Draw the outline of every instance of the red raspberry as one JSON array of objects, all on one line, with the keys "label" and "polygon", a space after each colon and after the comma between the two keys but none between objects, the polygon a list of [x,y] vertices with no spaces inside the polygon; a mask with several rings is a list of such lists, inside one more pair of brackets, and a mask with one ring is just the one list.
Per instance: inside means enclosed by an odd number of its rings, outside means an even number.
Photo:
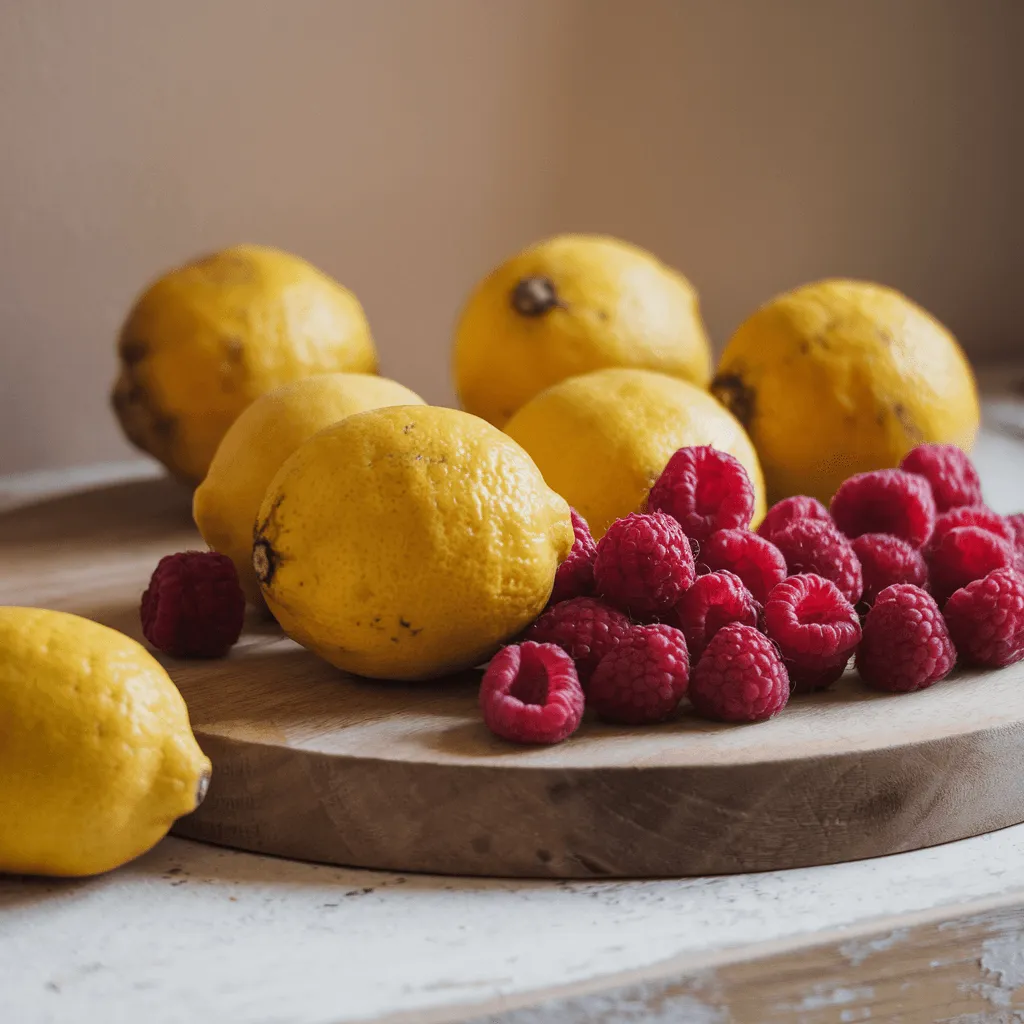
[{"label": "red raspberry", "polygon": [[924,689],[946,677],[952,670],[956,661],[956,653],[946,625],[938,606],[932,597],[918,586],[907,584],[895,584],[882,590],[865,619],[862,640],[856,654],[855,663],[861,678],[874,689],[903,693]]},{"label": "red raspberry", "polygon": [[832,519],[827,509],[818,499],[809,496],[799,495],[783,499],[769,509],[757,532],[771,542],[775,533],[785,528],[794,521],[801,519],[813,519],[831,523]]},{"label": "red raspberry", "polygon": [[1014,533],[1015,541],[1015,545],[1019,553],[1024,554],[1024,513],[1017,513],[1006,517],[1006,521]]},{"label": "red raspberry", "polygon": [[961,658],[968,663],[995,668],[1012,664],[1024,658],[1024,578],[1011,569],[1000,568],[954,592],[946,603],[944,613],[952,639]]},{"label": "red raspberry", "polygon": [[244,622],[245,599],[231,558],[215,552],[185,551],[161,558],[141,599],[140,617],[144,636],[155,649],[176,657],[214,658],[224,656],[239,638]]},{"label": "red raspberry", "polygon": [[695,711],[704,717],[725,722],[757,722],[773,717],[784,708],[789,699],[790,683],[786,668],[775,647],[770,640],[751,626],[735,623],[723,627],[714,637],[694,670],[689,695]]},{"label": "red raspberry", "polygon": [[948,511],[937,517],[935,527],[928,546],[933,549],[939,544],[945,534],[958,527],[971,526],[987,530],[1010,544],[1015,545],[1015,532],[1011,523],[1004,517],[983,505],[959,506]]},{"label": "red raspberry", "polygon": [[716,633],[729,622],[737,622],[756,627],[760,608],[739,577],[728,571],[720,571],[698,577],[683,596],[676,609],[676,616],[686,639],[691,659],[696,661]]},{"label": "red raspberry", "polygon": [[935,504],[928,481],[920,476],[898,470],[878,470],[852,476],[841,485],[832,499],[830,510],[837,527],[850,538],[866,533],[887,533],[902,538],[920,549],[931,536],[935,520]]},{"label": "red raspberry", "polygon": [[995,569],[1006,568],[1013,569],[1016,564],[1016,551],[1011,545],[987,530],[974,526],[956,527],[946,533],[929,554],[929,578],[932,592],[941,607],[954,592],[972,582],[983,578]]},{"label": "red raspberry", "polygon": [[715,530],[749,527],[754,512],[754,491],[746,471],[740,462],[732,456],[709,446],[683,447],[675,452],[651,490],[648,500],[649,510],[667,513],[679,522],[688,536],[702,543]]},{"label": "red raspberry", "polygon": [[646,724],[664,721],[675,712],[687,689],[689,678],[689,660],[685,638],[679,630],[663,624],[634,626],[627,640],[617,646],[602,659],[590,682],[587,700],[601,718],[610,722],[629,724]]},{"label": "red raspberry", "polygon": [[574,543],[570,552],[566,559],[558,568],[555,575],[553,588],[549,603],[551,605],[579,596],[592,594],[594,583],[593,566],[597,548],[585,519],[577,513],[575,509],[570,509],[572,524],[574,532]]},{"label": "red raspberry", "polygon": [[544,644],[554,644],[566,651],[575,662],[578,675],[582,684],[586,685],[601,659],[630,633],[632,624],[626,615],[593,598],[579,597],[549,607],[524,634],[526,640]]},{"label": "red raspberry", "polygon": [[847,600],[854,604],[861,600],[863,583],[861,567],[851,544],[830,522],[810,519],[797,520],[773,535],[773,542],[784,558],[789,574],[812,573],[830,580],[837,585]]},{"label": "red raspberry", "polygon": [[693,554],[688,540],[681,526],[670,516],[660,512],[634,513],[614,522],[598,544],[594,570],[597,591],[615,606],[638,618],[662,614],[672,608],[693,581],[695,574]]},{"label": "red raspberry", "polygon": [[792,687],[795,692],[806,692],[827,687],[842,675],[851,654],[861,639],[861,628],[855,609],[833,582],[812,573],[791,576],[774,589],[764,609],[764,621],[767,634],[778,645],[788,670]]},{"label": "red raspberry", "polygon": [[702,561],[712,570],[727,570],[738,575],[758,603],[764,603],[773,588],[787,576],[786,560],[775,545],[749,530],[731,529],[717,531],[711,535],[705,543],[701,553]]},{"label": "red raspberry", "polygon": [[571,657],[554,644],[524,643],[503,648],[491,660],[482,679],[479,695],[479,703],[485,724],[496,736],[522,743],[552,744],[564,740],[578,729],[584,710],[584,696]]},{"label": "red raspberry", "polygon": [[884,589],[894,584],[903,583],[923,587],[927,584],[928,572],[924,556],[904,540],[887,534],[867,533],[855,538],[851,543],[862,569],[863,585],[862,600],[870,605]]},{"label": "red raspberry", "polygon": [[922,476],[929,482],[938,512],[943,512],[955,507],[980,504],[982,500],[981,483],[977,471],[968,456],[958,446],[946,444],[922,444],[911,450],[899,465],[902,470]]}]

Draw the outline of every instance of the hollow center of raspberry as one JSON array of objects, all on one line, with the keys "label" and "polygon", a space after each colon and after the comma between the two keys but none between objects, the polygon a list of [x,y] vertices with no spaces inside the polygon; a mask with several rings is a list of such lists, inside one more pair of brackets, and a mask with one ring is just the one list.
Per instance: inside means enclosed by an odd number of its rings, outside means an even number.
[{"label": "hollow center of raspberry", "polygon": [[523,657],[519,671],[508,692],[510,696],[524,704],[531,705],[543,706],[548,702],[549,684],[548,674],[545,667],[541,661]]}]

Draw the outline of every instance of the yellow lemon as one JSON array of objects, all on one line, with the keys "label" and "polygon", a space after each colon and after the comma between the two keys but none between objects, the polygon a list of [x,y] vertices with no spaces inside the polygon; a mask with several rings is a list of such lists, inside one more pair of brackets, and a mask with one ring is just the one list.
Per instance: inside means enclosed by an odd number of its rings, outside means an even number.
[{"label": "yellow lemon", "polygon": [[455,336],[453,370],[462,407],[500,427],[536,393],[568,377],[607,367],[629,367],[656,370],[706,387],[710,378],[710,353],[695,291],[688,280],[644,250],[612,238],[568,234],[537,244],[502,264],[476,287],[463,312]]},{"label": "yellow lemon", "polygon": [[533,457],[549,485],[567,500],[587,520],[595,537],[601,537],[614,520],[641,509],[653,484],[676,449],[692,445],[709,445],[733,455],[743,464],[751,478],[756,494],[754,525],[760,522],[765,510],[763,480],[755,451],[739,422],[709,394],[688,382],[649,371],[611,368],[572,378],[545,390],[521,408],[506,426],[506,432]]},{"label": "yellow lemon", "polygon": [[344,371],[374,373],[377,368],[376,352],[361,305],[349,291],[299,257],[270,248],[248,245],[225,250],[167,273],[142,293],[123,326],[118,347],[121,368],[111,401],[129,441],[162,461],[177,478],[195,484],[203,478],[220,441],[232,422],[255,398],[281,384],[321,372]]},{"label": "yellow lemon", "polygon": [[875,284],[849,280],[828,280],[800,287],[769,302],[742,324],[725,348],[712,391],[745,425],[760,457],[772,502],[793,494],[807,494],[827,502],[843,480],[854,473],[896,466],[910,449],[923,442],[950,442],[970,451],[979,426],[979,406],[975,382],[968,361],[952,335],[930,315],[896,290]]},{"label": "yellow lemon", "polygon": [[573,533],[568,505],[548,487],[528,455],[509,438],[480,419],[455,410],[422,406],[384,408],[353,415],[313,436],[286,461],[270,485],[261,506],[253,559],[267,605],[289,636],[343,670],[375,678],[420,679],[439,676],[479,664],[538,615],[550,597],[555,571],[572,547]]},{"label": "yellow lemon", "polygon": [[319,374],[277,388],[255,400],[228,429],[217,450],[208,472],[193,496],[193,512],[196,525],[209,547],[232,558],[249,601],[263,603],[252,565],[253,534],[260,503],[273,476],[288,457],[311,435],[351,414],[385,406],[423,404],[420,397],[397,382],[373,374]]},{"label": "yellow lemon", "polygon": [[165,835],[175,819],[193,811],[205,793],[211,767],[191,733],[186,704],[163,668],[141,645],[116,631],[71,614],[32,608],[0,607],[0,872],[69,876],[91,875],[112,869],[147,851]]}]

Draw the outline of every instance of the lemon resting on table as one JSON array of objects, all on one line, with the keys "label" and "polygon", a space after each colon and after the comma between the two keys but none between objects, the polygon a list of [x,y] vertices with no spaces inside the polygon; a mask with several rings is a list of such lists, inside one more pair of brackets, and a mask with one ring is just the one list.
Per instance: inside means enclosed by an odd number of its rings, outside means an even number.
[{"label": "lemon resting on table", "polygon": [[755,492],[754,528],[765,513],[764,485],[757,456],[739,421],[707,392],[689,382],[655,372],[633,369],[608,369],[570,378],[538,394],[514,415],[504,430],[532,456],[548,484],[568,501],[587,521],[595,538],[601,538],[612,522],[642,508],[653,485],[673,454],[682,447],[710,445],[735,457],[746,468]]},{"label": "lemon resting on table", "polygon": [[252,563],[253,534],[259,507],[270,481],[288,456],[314,433],[352,414],[383,406],[423,404],[419,396],[395,381],[369,374],[319,374],[277,388],[256,399],[231,426],[220,443],[208,472],[193,496],[193,517],[202,537],[211,549],[231,557],[248,600],[263,604]]},{"label": "lemon resting on table", "polygon": [[184,700],[161,665],[140,644],[117,631],[75,615],[34,608],[0,606],[0,872],[62,876],[85,876],[108,871],[146,852],[164,836],[176,819],[193,811],[205,794],[211,766],[193,737]]},{"label": "lemon resting on table", "polygon": [[695,289],[685,277],[643,249],[613,238],[585,235],[562,235],[532,246],[498,267],[475,288],[464,308],[456,330],[453,355],[456,387],[463,408],[501,427],[536,393],[569,377],[602,368],[619,366],[657,370],[706,388],[710,378],[710,352]]},{"label": "lemon resting on table", "polygon": [[160,460],[181,481],[194,484],[203,479],[220,441],[234,420],[255,398],[281,384],[322,372],[377,372],[377,355],[363,311],[355,295],[299,257],[264,246],[240,245],[187,264],[162,276],[141,294],[124,323],[118,345],[120,372],[112,396],[113,407],[130,442]]},{"label": "lemon resting on table", "polygon": [[457,410],[424,406],[381,408],[349,416],[305,441],[283,464],[268,489],[259,512],[252,560],[268,607],[288,635],[335,666],[358,675],[392,679],[427,679],[479,665],[538,616],[551,594],[556,569],[570,551],[574,538],[568,504],[547,485],[533,461],[514,440],[479,418]]},{"label": "lemon resting on table", "polygon": [[907,452],[923,442],[952,443],[969,452],[979,428],[979,402],[972,370],[956,339],[936,319],[896,290],[867,282],[838,279],[809,284],[775,298],[747,319],[728,342],[711,389],[745,426],[760,457],[771,502],[799,493],[827,502],[843,480],[861,471],[896,467]]}]

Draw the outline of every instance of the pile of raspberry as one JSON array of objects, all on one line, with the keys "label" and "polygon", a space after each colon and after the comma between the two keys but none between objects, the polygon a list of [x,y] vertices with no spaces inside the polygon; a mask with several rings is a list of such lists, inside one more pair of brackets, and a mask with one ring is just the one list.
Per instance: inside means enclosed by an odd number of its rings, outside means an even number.
[{"label": "pile of raspberry", "polygon": [[984,504],[977,470],[956,446],[928,444],[912,449],[898,468],[855,474],[840,486],[827,508],[811,496],[788,497],[771,507],[755,532],[751,530],[755,490],[738,460],[709,446],[684,447],[675,453],[650,491],[644,510],[617,520],[596,544],[584,519],[573,510],[574,547],[556,575],[550,604],[517,643],[504,648],[490,663],[481,682],[480,707],[487,726],[499,737],[523,743],[556,743],[577,731],[587,709],[606,722],[637,725],[665,722],[687,707],[701,717],[722,722],[754,724],[782,712],[791,696],[824,690],[843,676],[852,660],[866,686],[896,694],[924,689],[947,677],[957,664],[996,668],[1024,659],[1024,513],[1004,518]]}]

